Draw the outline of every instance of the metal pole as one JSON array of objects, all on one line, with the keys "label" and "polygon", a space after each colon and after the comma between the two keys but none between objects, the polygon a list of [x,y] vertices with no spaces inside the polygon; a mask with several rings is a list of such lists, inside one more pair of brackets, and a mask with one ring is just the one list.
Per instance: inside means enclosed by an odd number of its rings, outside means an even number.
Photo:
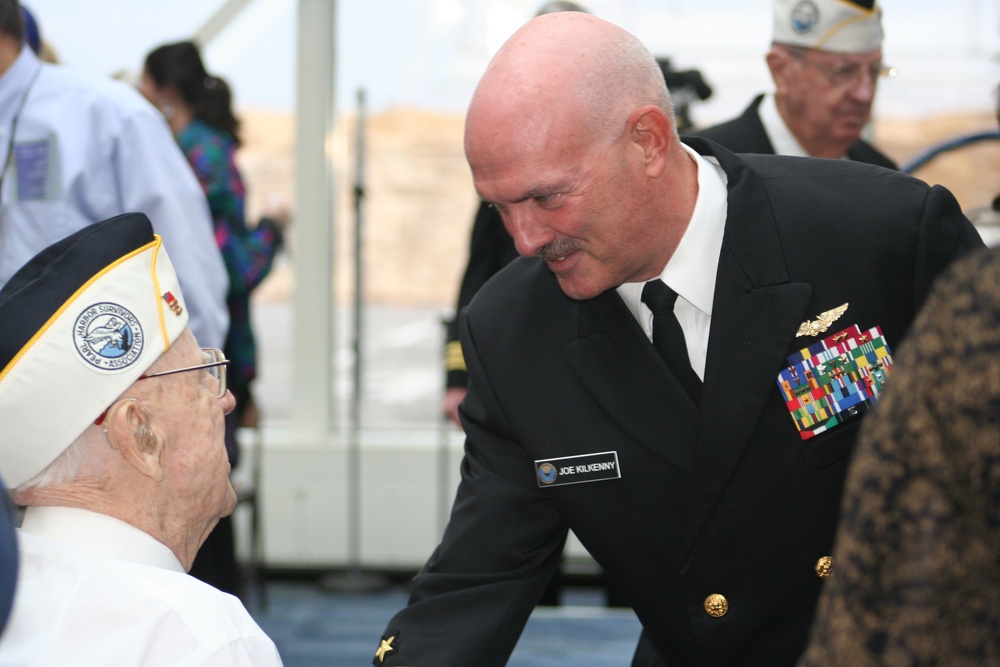
[{"label": "metal pole", "polygon": [[357,95],[356,138],[356,160],[355,181],[353,190],[355,219],[354,234],[354,284],[353,337],[353,388],[350,413],[350,429],[348,446],[349,496],[348,566],[351,571],[360,571],[360,526],[361,522],[360,479],[360,436],[363,356],[362,351],[363,329],[363,215],[365,146],[365,94],[363,89],[358,89]]},{"label": "metal pole", "polygon": [[356,592],[376,590],[388,585],[387,579],[374,573],[364,573],[361,561],[361,445],[360,441],[363,363],[363,314],[364,294],[363,221],[365,145],[365,93],[361,88],[357,93],[356,162],[354,191],[354,289],[353,312],[353,388],[349,413],[347,452],[348,551],[347,570],[343,576],[331,575],[325,577],[320,584],[327,589],[345,592]]},{"label": "metal pole", "polygon": [[293,439],[300,443],[324,445],[332,441],[335,410],[333,386],[334,332],[333,324],[334,210],[332,149],[334,128],[334,68],[335,4],[333,0],[298,0],[296,139],[296,163],[294,265],[295,272],[293,370]]},{"label": "metal pole", "polygon": [[202,48],[213,40],[252,0],[227,0],[193,35],[192,40]]}]

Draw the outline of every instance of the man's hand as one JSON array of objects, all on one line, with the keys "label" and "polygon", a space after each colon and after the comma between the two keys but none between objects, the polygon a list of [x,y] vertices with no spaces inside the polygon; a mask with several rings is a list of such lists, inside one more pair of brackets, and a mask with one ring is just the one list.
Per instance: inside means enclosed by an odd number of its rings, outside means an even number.
[{"label": "man's hand", "polygon": [[458,408],[467,393],[466,387],[453,387],[447,389],[443,401],[443,413],[453,422],[461,428],[461,423],[458,413]]}]

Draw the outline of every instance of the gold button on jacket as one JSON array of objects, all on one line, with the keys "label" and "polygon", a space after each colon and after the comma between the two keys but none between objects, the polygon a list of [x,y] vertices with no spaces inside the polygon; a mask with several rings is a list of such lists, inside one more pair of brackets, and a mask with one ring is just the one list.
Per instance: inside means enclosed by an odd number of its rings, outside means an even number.
[{"label": "gold button on jacket", "polygon": [[814,567],[817,576],[824,579],[829,577],[832,573],[834,561],[832,557],[828,556],[824,556],[817,561]]},{"label": "gold button on jacket", "polygon": [[729,607],[727,599],[723,596],[719,594],[711,594],[704,600],[704,607],[707,613],[711,616],[717,618],[724,616],[727,612]]}]

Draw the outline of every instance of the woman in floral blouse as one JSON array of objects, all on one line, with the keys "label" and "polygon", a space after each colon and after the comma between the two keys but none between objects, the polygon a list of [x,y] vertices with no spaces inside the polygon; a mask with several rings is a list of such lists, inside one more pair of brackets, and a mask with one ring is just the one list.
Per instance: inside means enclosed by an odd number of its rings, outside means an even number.
[{"label": "woman in floral blouse", "polygon": [[[282,244],[284,216],[264,217],[252,230],[245,223],[245,186],[235,161],[236,150],[240,145],[238,120],[233,112],[230,88],[224,80],[207,73],[197,46],[186,41],[159,46],[146,56],[140,90],[164,115],[206,195],[214,226],[214,234],[228,273],[229,291],[227,296],[230,324],[223,351],[231,363],[228,368],[228,384],[236,399],[236,408],[227,418],[227,444],[231,462],[235,467],[237,455],[235,429],[255,413],[250,386],[256,375],[256,346],[250,316],[250,294],[269,273],[275,256]],[[221,523],[215,532],[220,533],[226,562],[216,569],[221,574],[201,576],[198,560],[191,572],[228,592],[240,593],[232,551],[231,526]],[[207,560],[213,551],[211,537],[199,554],[199,560]]]}]

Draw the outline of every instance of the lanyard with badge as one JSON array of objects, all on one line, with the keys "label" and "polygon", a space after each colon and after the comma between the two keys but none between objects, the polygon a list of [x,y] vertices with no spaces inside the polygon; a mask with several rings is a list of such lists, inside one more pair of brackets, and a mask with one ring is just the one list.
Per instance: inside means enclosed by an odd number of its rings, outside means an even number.
[{"label": "lanyard with badge", "polygon": [[0,173],[0,203],[2,203],[4,181],[9,170],[13,157],[15,149],[15,137],[18,121],[27,99],[36,81],[41,70],[40,62],[23,94],[12,119],[10,135],[8,142],[7,151],[2,170]]}]

